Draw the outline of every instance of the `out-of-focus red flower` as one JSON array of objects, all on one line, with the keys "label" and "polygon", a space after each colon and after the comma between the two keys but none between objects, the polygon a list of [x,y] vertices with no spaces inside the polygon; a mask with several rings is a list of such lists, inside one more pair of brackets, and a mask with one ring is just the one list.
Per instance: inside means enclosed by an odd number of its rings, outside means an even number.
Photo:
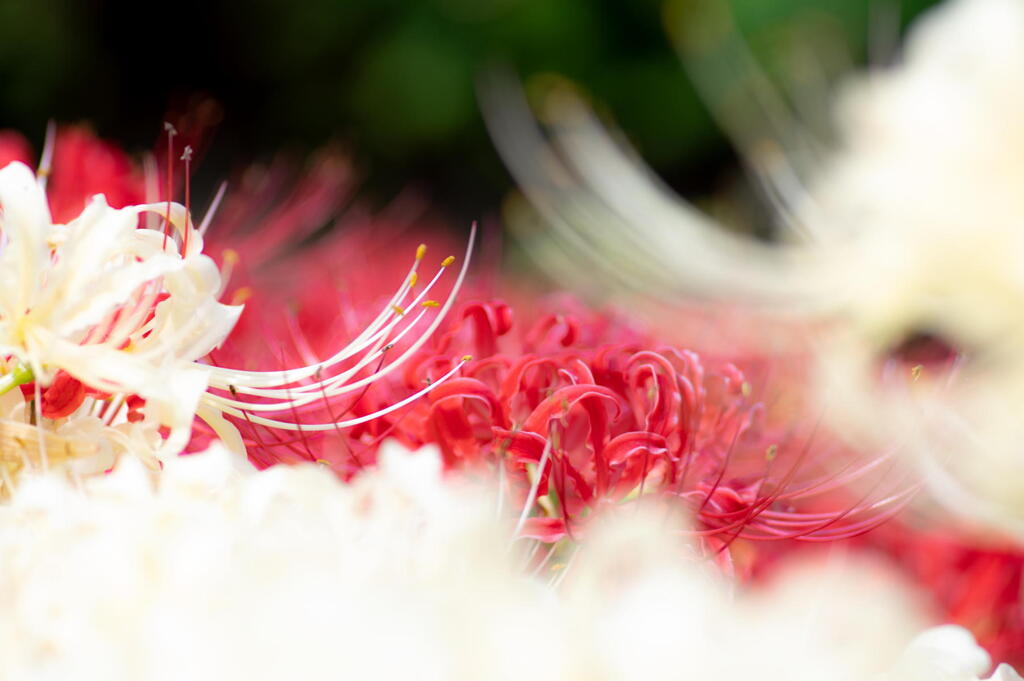
[{"label": "out-of-focus red flower", "polygon": [[31,146],[28,142],[21,134],[14,131],[4,130],[0,132],[0,168],[12,162],[17,161],[29,164],[33,163]]},{"label": "out-of-focus red flower", "polygon": [[136,170],[129,157],[117,146],[99,139],[89,130],[80,126],[72,126],[61,129],[55,144],[51,176],[48,184],[51,212],[55,222],[64,223],[78,216],[91,196],[100,193],[104,194],[109,205],[115,208],[142,203],[146,201],[142,174]]},{"label": "out-of-focus red flower", "polygon": [[1016,666],[1024,665],[1024,548],[1011,542],[995,540],[984,544],[951,528],[915,528],[902,521],[896,521],[864,537],[860,542],[864,547],[884,552],[928,595],[943,620],[968,628],[993,657]]},{"label": "out-of-focus red flower", "polygon": [[[55,136],[47,189],[52,217],[56,223],[66,223],[79,215],[90,198],[96,194],[104,194],[109,205],[116,208],[145,202],[145,188],[142,174],[123,150],[116,145],[100,139],[85,125],[59,127]],[[16,132],[4,131],[0,133],[0,167],[16,160],[35,167],[36,160],[26,139]]]}]

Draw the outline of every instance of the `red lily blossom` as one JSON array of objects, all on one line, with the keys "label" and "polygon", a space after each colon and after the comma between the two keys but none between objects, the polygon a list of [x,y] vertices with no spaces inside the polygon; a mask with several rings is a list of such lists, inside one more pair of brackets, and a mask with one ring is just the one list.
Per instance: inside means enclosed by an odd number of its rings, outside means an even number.
[{"label": "red lily blossom", "polygon": [[[412,448],[436,443],[449,470],[470,473],[499,470],[505,497],[523,512],[520,534],[550,543],[577,534],[593,512],[650,492],[688,507],[699,520],[699,533],[720,550],[738,539],[834,539],[865,532],[896,513],[910,496],[907,480],[880,481],[888,467],[884,456],[855,460],[838,469],[830,457],[838,450],[808,424],[793,425],[772,415],[768,359],[713,357],[659,343],[623,319],[562,298],[540,305],[524,304],[530,318],[520,328],[510,305],[498,300],[468,302],[404,366],[401,374],[376,383],[341,407],[347,416],[375,412],[449,373],[460,356],[474,359],[421,402],[343,432],[303,433],[285,440],[250,424],[239,424],[257,465],[307,460],[328,464],[346,480],[373,463],[381,440],[394,437]],[[295,316],[274,322],[253,315],[222,350],[230,362],[257,355],[239,348],[275,337],[284,364],[299,356],[311,362],[337,337],[365,324],[365,312],[381,304],[368,297],[359,282],[395,268],[389,253],[372,257],[366,247],[349,247],[369,234],[358,229],[306,259],[305,253],[284,264],[299,302]],[[319,258],[333,260],[343,271],[349,285],[339,288],[307,265]],[[313,418],[337,418],[338,405],[321,404]],[[846,485],[871,478],[862,497],[850,497]],[[259,305],[256,312],[279,307]]]}]

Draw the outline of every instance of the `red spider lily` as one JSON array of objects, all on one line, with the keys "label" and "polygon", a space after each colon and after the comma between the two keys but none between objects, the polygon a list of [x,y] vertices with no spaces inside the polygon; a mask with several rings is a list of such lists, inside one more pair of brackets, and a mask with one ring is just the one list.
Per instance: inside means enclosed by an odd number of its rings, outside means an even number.
[{"label": "red spider lily", "polygon": [[[412,447],[436,443],[448,469],[470,472],[499,469],[506,497],[523,512],[520,534],[548,542],[574,536],[593,512],[650,493],[685,506],[700,520],[697,532],[722,551],[738,538],[831,540],[863,533],[897,513],[913,490],[905,479],[882,480],[891,469],[886,457],[854,459],[844,452],[846,467],[837,467],[830,455],[841,453],[808,425],[780,425],[766,403],[773,396],[763,375],[769,360],[733,362],[659,344],[621,319],[563,299],[541,307],[530,324],[517,333],[512,307],[500,301],[466,303],[444,326],[444,330],[406,362],[400,376],[376,383],[344,406],[346,416],[368,413],[400,400],[452,371],[454,359],[468,354],[474,360],[417,404],[341,433],[304,433],[283,440],[257,427],[239,424],[259,465],[312,459],[327,464],[347,479],[375,461],[377,447],[384,438],[397,438]],[[351,284],[325,308],[324,281],[306,267],[288,267],[301,298],[296,316],[282,322],[258,321],[258,330],[244,326],[224,349],[229,353],[243,343],[266,342],[268,329],[281,341],[283,364],[298,356],[316,357],[331,339],[363,324],[358,311],[370,304],[357,282],[393,267],[388,256],[367,259],[367,251],[347,247],[343,236],[329,249],[319,249],[319,257],[336,256]],[[861,495],[851,497],[846,487],[867,481]],[[322,404],[320,418],[338,417]],[[749,379],[739,365],[746,364],[758,379]],[[358,252],[361,263],[343,255]]]},{"label": "red spider lily", "polygon": [[[510,313],[502,303],[466,305],[460,324],[439,340],[437,351],[444,353],[458,339],[469,340],[476,361],[462,371],[463,377],[433,391],[429,403],[414,410],[421,415],[415,438],[439,443],[449,465],[469,465],[482,456],[503,464],[513,499],[522,504],[534,494],[538,500],[521,527],[526,534],[549,542],[574,533],[574,525],[596,510],[647,492],[684,503],[699,520],[698,533],[728,545],[737,538],[826,540],[863,533],[898,510],[907,497],[907,490],[877,483],[868,493],[838,510],[819,510],[815,501],[838,493],[840,487],[883,467],[881,458],[829,471],[830,453],[811,428],[779,427],[768,415],[766,386],[748,378],[735,362],[657,344],[648,338],[619,333],[605,318],[598,333],[588,325],[601,314],[545,313],[519,338],[510,338],[514,352],[492,352],[498,337],[511,335]],[[410,363],[407,376],[418,368]]]}]

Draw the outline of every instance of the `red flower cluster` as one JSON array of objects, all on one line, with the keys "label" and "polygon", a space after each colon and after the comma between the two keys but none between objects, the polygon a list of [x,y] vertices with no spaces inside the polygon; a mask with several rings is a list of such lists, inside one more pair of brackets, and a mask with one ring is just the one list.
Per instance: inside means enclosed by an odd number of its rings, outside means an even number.
[{"label": "red flower cluster", "polygon": [[[699,532],[722,550],[738,538],[827,540],[864,533],[897,512],[911,493],[906,479],[881,480],[888,467],[881,458],[855,460],[798,420],[771,413],[766,403],[778,398],[765,378],[773,362],[751,358],[741,363],[660,344],[621,318],[591,310],[571,300],[559,299],[540,305],[526,304],[528,321],[520,327],[510,306],[497,300],[465,303],[431,340],[403,364],[402,370],[345,400],[304,406],[301,421],[339,420],[377,412],[437,380],[468,354],[474,359],[454,377],[404,409],[341,432],[303,432],[285,439],[252,423],[238,422],[257,466],[306,460],[328,464],[346,480],[375,461],[378,444],[390,437],[413,448],[435,443],[450,471],[499,471],[505,497],[524,511],[522,534],[549,542],[576,534],[591,513],[644,494],[684,505],[698,518]],[[338,338],[356,334],[385,302],[365,294],[378,287],[363,279],[399,279],[401,261],[369,244],[365,230],[317,248],[311,260],[326,259],[345,272],[348,287],[326,285],[305,254],[285,261],[276,285],[254,287],[298,296],[299,308],[289,320],[270,320],[259,315],[281,305],[257,305],[216,358],[232,365],[268,353],[250,350],[270,341],[282,366],[296,360],[315,364]],[[851,497],[848,484],[862,478],[872,478],[863,494]],[[404,352],[401,342],[387,351]]]},{"label": "red flower cluster", "polygon": [[[883,456],[858,457],[816,430],[812,410],[792,405],[801,392],[797,376],[782,359],[690,351],[661,343],[625,320],[561,297],[539,303],[524,296],[512,306],[497,300],[492,287],[477,282],[473,291],[480,301],[466,303],[396,371],[347,395],[304,405],[295,422],[334,421],[372,414],[409,397],[472,355],[458,375],[406,407],[345,430],[295,433],[294,437],[239,420],[253,462],[262,468],[279,462],[319,461],[347,480],[375,462],[379,443],[393,437],[411,447],[436,444],[453,474],[498,473],[504,501],[523,515],[520,533],[549,543],[585,532],[587,517],[597,510],[620,507],[641,494],[689,509],[709,547],[723,553],[740,538],[831,540],[865,533],[898,512],[913,488]],[[341,341],[357,336],[389,300],[379,295],[405,278],[407,260],[392,248],[418,216],[417,207],[402,200],[370,222],[366,213],[344,207],[351,188],[351,169],[338,154],[324,154],[301,179],[283,162],[246,172],[230,191],[206,237],[207,247],[233,275],[225,295],[248,304],[236,331],[212,360],[242,368],[271,369],[299,362],[314,365]],[[893,523],[864,541],[892,556],[933,593],[948,618],[971,628],[1001,659],[1024,647],[1024,608],[1021,597],[1023,555],[1012,549],[973,547],[953,537],[926,534]],[[62,128],[56,137],[49,193],[55,220],[70,219],[93,193],[104,192],[112,206],[166,198],[166,175],[147,178],[123,152],[81,128]],[[46,409],[57,415],[79,400],[82,386],[58,378],[42,397]],[[30,160],[30,147],[15,133],[0,133],[0,163]],[[344,226],[304,250],[296,245],[337,219]],[[366,377],[378,368],[353,361],[340,367]],[[197,423],[193,446],[200,448],[211,434]],[[452,246],[433,229],[432,251]],[[398,339],[385,352],[408,352],[410,341]],[[273,313],[290,302],[292,314]]]}]

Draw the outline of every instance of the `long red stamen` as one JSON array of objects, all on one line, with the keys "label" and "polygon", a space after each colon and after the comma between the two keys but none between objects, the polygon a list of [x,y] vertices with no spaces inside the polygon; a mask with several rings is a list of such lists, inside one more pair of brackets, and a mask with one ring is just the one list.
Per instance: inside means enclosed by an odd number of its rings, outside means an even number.
[{"label": "long red stamen", "polygon": [[190,205],[190,168],[193,151],[191,146],[185,145],[181,159],[185,165],[185,222],[182,251],[182,256],[187,258],[189,237],[191,208]]}]

